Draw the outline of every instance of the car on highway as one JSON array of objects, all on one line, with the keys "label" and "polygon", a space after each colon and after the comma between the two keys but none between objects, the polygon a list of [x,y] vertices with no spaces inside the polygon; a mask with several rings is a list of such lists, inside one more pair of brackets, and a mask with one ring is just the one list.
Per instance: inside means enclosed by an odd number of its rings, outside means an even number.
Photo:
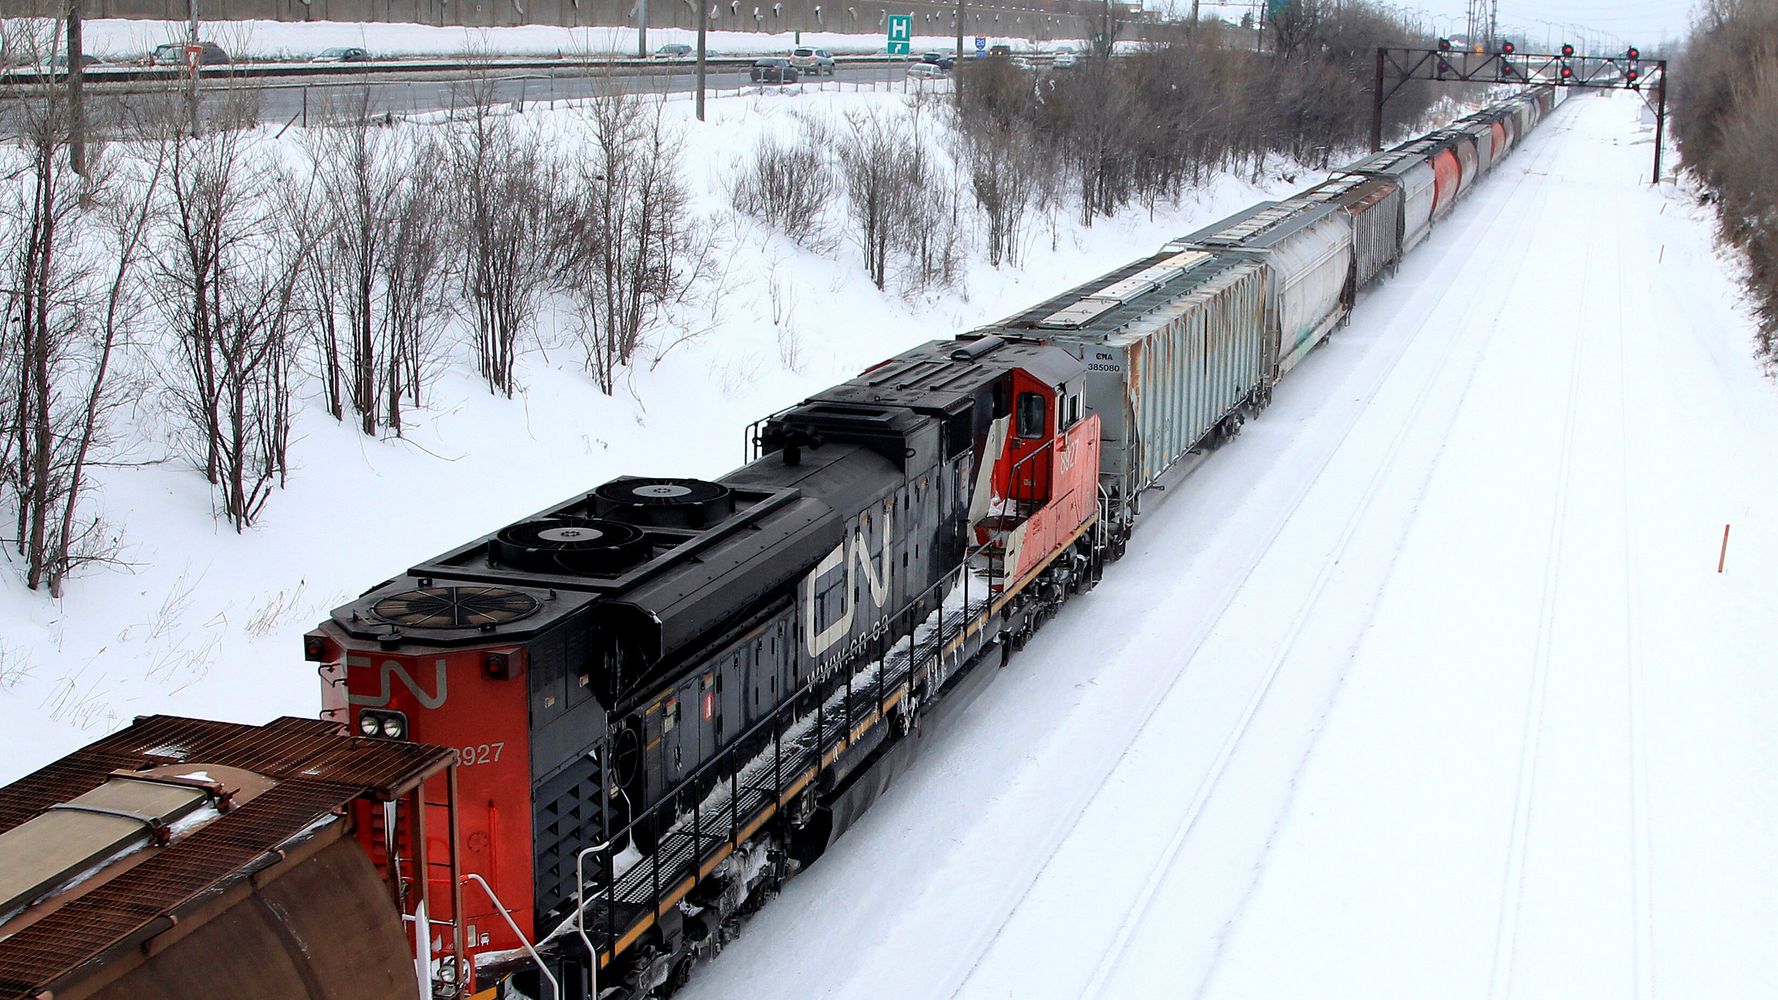
[{"label": "car on highway", "polygon": [[[83,67],[89,67],[103,64],[103,60],[89,53],[83,53],[79,63]],[[67,52],[60,52],[55,55],[53,62],[56,68],[63,69],[69,65],[69,57]]]},{"label": "car on highway", "polygon": [[695,53],[693,48],[690,44],[676,43],[661,45],[652,56],[656,59],[683,59],[692,57]]},{"label": "car on highway", "polygon": [[775,83],[784,84],[797,82],[800,78],[800,72],[787,58],[779,57],[759,58],[751,68],[751,81],[757,83]]},{"label": "car on highway", "polygon": [[936,64],[922,61],[908,66],[906,74],[909,79],[937,79],[946,77],[945,70]]},{"label": "car on highway", "polygon": [[988,55],[991,57],[1007,57],[1011,56],[1012,52],[1010,45],[1004,44],[994,44],[988,48]]},{"label": "car on highway", "polygon": [[358,47],[336,47],[326,49],[313,58],[312,62],[323,63],[337,62],[341,63],[352,62],[367,62],[371,60],[371,55],[366,49]]},{"label": "car on highway", "polygon": [[943,70],[948,71],[954,68],[956,58],[952,53],[941,51],[930,51],[923,54],[921,58],[923,63],[934,65]]},{"label": "car on highway", "polygon": [[[186,43],[167,43],[156,46],[148,61],[151,65],[162,66],[173,66],[186,64]],[[232,60],[225,50],[215,43],[206,41],[201,43],[200,65],[206,66],[231,64]]]},{"label": "car on highway", "polygon": [[835,73],[836,65],[835,59],[827,50],[805,46],[798,46],[793,49],[789,57],[790,64],[797,68],[799,72],[818,76],[823,74],[831,76]]},{"label": "car on highway", "polygon": [[1052,66],[1056,68],[1069,68],[1077,65],[1078,59],[1074,52],[1071,48],[1060,48],[1053,54]]}]

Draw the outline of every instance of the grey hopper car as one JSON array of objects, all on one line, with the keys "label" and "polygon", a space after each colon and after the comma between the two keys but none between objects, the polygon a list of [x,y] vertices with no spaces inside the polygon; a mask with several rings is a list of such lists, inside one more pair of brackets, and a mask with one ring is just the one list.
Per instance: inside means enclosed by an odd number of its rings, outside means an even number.
[{"label": "grey hopper car", "polygon": [[1269,322],[1271,336],[1277,340],[1275,368],[1270,377],[1276,380],[1296,365],[1347,316],[1354,294],[1352,229],[1344,213],[1332,204],[1305,206],[1265,203],[1167,245],[1165,251],[1196,249],[1240,254],[1267,264],[1271,299]]}]

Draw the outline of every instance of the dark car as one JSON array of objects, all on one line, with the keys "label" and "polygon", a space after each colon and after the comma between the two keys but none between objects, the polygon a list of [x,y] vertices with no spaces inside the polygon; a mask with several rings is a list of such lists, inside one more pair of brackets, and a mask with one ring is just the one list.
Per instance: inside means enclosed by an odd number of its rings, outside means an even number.
[{"label": "dark car", "polygon": [[337,47],[326,49],[315,57],[313,61],[322,63],[333,62],[345,63],[352,62],[367,62],[371,60],[371,56],[366,49],[358,47]]},{"label": "dark car", "polygon": [[933,51],[922,54],[922,62],[934,65],[945,71],[949,71],[953,69],[956,61],[955,56],[951,53],[940,51]]},{"label": "dark car", "polygon": [[799,81],[800,76],[799,71],[785,57],[761,58],[755,62],[751,69],[751,81],[757,83],[774,83],[785,84]]},{"label": "dark car", "polygon": [[[150,59],[151,65],[182,65],[186,63],[186,45],[182,43],[167,43],[156,47]],[[202,42],[199,63],[204,66],[226,65],[232,62],[231,58],[220,46],[213,42]]]}]

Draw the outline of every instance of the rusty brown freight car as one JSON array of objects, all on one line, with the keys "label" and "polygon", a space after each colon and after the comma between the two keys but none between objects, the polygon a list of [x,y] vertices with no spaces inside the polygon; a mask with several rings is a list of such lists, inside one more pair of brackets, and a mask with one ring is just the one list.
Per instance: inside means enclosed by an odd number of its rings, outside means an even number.
[{"label": "rusty brown freight car", "polygon": [[256,726],[159,716],[145,718],[0,790],[0,1000],[167,1000],[204,997],[367,999],[429,996],[440,969],[415,961],[413,914],[424,920],[426,882],[447,891],[457,881],[448,858],[435,859],[439,878],[389,882],[353,835],[355,817],[373,816],[397,831],[414,822],[421,782],[452,767],[451,751],[410,743],[345,737],[330,723],[292,717]]}]

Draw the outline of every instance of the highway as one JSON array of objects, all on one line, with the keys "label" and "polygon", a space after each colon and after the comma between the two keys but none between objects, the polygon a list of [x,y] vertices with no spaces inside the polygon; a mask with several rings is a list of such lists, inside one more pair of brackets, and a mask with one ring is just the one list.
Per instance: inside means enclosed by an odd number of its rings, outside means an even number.
[{"label": "highway", "polygon": [[[371,114],[407,115],[450,110],[483,100],[498,105],[523,106],[589,97],[613,87],[624,93],[688,93],[696,89],[695,64],[573,64],[544,60],[533,64],[512,64],[473,73],[465,67],[414,67],[411,71],[379,66],[376,71],[312,73],[312,67],[293,67],[291,75],[205,76],[199,81],[206,118],[214,121],[226,103],[215,98],[224,93],[251,94],[260,121],[303,125],[367,105]],[[93,127],[102,134],[122,130],[127,122],[142,120],[186,85],[177,79],[139,79],[126,82],[90,82],[85,90]],[[839,63],[833,76],[806,76],[786,90],[874,88],[905,82],[907,61],[870,58]],[[749,60],[723,59],[708,66],[707,86],[711,91],[749,87]],[[0,101],[0,134],[16,134],[17,101]]]}]

